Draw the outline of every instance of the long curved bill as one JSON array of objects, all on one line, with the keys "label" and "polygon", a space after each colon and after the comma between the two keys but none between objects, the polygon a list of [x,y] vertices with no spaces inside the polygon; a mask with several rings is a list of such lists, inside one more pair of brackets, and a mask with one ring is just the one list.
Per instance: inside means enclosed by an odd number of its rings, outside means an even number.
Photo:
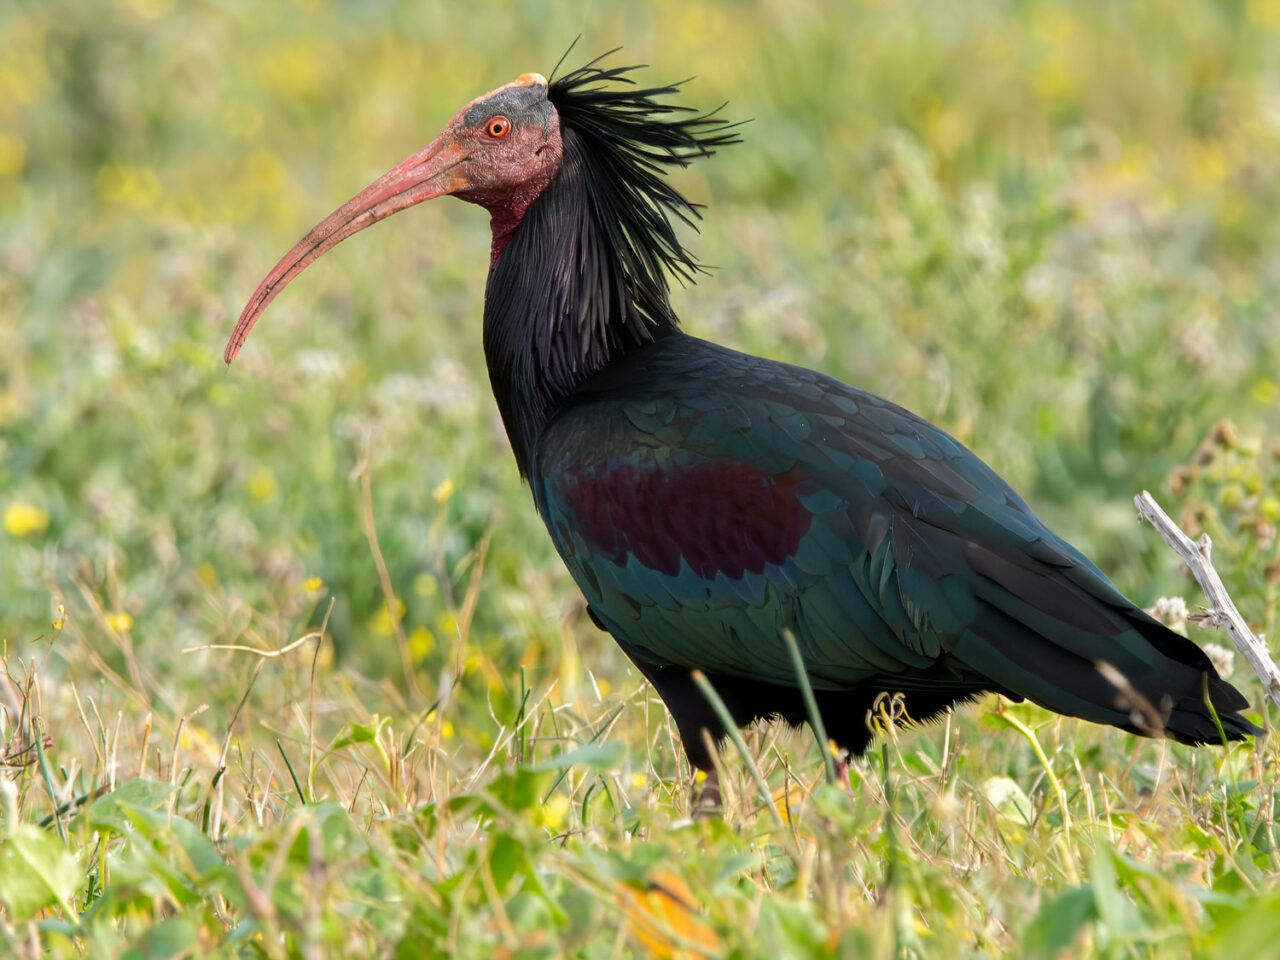
[{"label": "long curved bill", "polygon": [[228,365],[234,360],[258,318],[279,292],[309,265],[343,240],[376,222],[416,204],[465,189],[467,182],[460,166],[468,157],[445,133],[381,177],[319,223],[283,257],[262,281],[240,315],[224,351],[224,360]]}]

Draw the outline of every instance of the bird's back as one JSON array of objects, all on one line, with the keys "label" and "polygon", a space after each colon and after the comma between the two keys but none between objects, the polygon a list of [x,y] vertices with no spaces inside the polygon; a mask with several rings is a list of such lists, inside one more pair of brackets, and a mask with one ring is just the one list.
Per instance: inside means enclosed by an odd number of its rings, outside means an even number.
[{"label": "bird's back", "polygon": [[[582,386],[538,438],[532,480],[537,506],[597,622],[610,631],[641,669],[694,668],[764,690],[792,690],[797,682],[781,631],[796,635],[813,686],[830,702],[841,691],[904,692],[911,713],[913,690],[922,714],[986,688],[1028,698],[1059,712],[1150,733],[1152,707],[1172,737],[1194,743],[1219,739],[1204,700],[1207,691],[1229,738],[1255,731],[1236,711],[1247,705],[1194,644],[1159,624],[1129,602],[1091,562],[1047,528],[992,470],[950,435],[894,404],[809,370],[746,355],[674,333],[610,367]],[[1130,689],[1120,689],[1097,669],[1103,660],[1121,673]]]}]

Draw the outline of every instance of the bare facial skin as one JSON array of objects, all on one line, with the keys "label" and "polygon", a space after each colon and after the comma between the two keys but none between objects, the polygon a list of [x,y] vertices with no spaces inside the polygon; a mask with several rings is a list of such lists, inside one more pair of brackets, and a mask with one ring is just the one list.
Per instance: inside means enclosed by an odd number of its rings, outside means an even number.
[{"label": "bare facial skin", "polygon": [[526,75],[465,105],[450,121],[436,139],[389,171],[319,223],[277,263],[262,281],[244,309],[224,350],[224,362],[233,362],[254,324],[277,294],[304,269],[342,241],[370,225],[403,210],[436,197],[454,195],[490,210],[494,238],[492,256],[495,262],[527,210],[557,174],[562,153],[558,114],[547,99],[546,79],[537,73]]}]

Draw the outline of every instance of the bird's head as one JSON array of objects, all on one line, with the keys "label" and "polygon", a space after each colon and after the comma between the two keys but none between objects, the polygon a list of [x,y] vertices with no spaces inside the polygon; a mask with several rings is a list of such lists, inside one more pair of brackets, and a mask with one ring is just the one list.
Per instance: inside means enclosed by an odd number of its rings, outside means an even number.
[{"label": "bird's head", "polygon": [[260,284],[241,315],[224,352],[224,361],[231,364],[260,314],[289,282],[330,249],[366,227],[407,208],[441,196],[453,195],[488,208],[493,216],[495,236],[512,231],[530,205],[554,177],[561,159],[561,140],[558,114],[547,98],[547,79],[531,72],[463,106],[431,143],[404,160],[320,222],[278,262]]},{"label": "bird's head", "polygon": [[514,228],[525,210],[553,178],[561,161],[562,145],[558,115],[548,98],[547,80],[540,74],[530,73],[466,105],[454,117],[436,142],[444,144],[441,155],[447,159],[433,161],[437,170],[444,166],[458,172],[452,188],[441,190],[485,207],[495,216],[504,230]]},{"label": "bird's head", "polygon": [[468,103],[458,111],[435,140],[400,163],[320,222],[278,262],[261,282],[241,314],[224,351],[225,363],[234,360],[255,322],[278,293],[305,268],[342,241],[381,219],[433,198],[452,195],[484,207],[490,212],[495,263],[527,211],[559,173],[566,151],[566,137],[573,138],[574,150],[590,164],[627,180],[597,207],[605,229],[618,247],[643,246],[629,272],[644,276],[660,263],[687,275],[698,266],[673,237],[667,213],[686,219],[697,214],[693,206],[656,175],[662,164],[686,164],[691,157],[709,155],[711,147],[736,140],[724,131],[728,125],[713,116],[689,116],[689,108],[659,104],[652,97],[676,92],[676,86],[641,89],[603,85],[625,78],[632,67],[601,69],[594,62],[550,83],[541,74],[529,73]]}]

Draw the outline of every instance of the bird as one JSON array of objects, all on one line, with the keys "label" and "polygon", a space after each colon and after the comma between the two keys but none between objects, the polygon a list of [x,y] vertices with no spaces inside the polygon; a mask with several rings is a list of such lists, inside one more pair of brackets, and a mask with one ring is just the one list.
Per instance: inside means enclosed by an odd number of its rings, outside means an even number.
[{"label": "bird", "polygon": [[[670,301],[671,280],[691,281],[706,272],[679,235],[703,214],[666,176],[741,139],[740,125],[672,101],[683,84],[644,85],[639,66],[611,66],[611,52],[561,76],[528,73],[462,106],[441,134],[317,224],[264,278],[241,313],[223,355],[230,365],[262,312],[289,282],[332,247],[379,220],[436,197],[454,196],[488,210],[492,235],[481,335],[491,386],[519,472],[595,626],[610,634],[665,703],[691,766],[715,778],[715,747],[736,727],[762,720],[808,723],[805,687],[842,759],[863,753],[876,736],[870,713],[885,693],[896,697],[908,719],[922,723],[989,692],[1069,716],[1187,744],[1220,744],[1262,733],[1244,714],[1248,703],[1192,641],[1169,629],[1124,596],[1095,564],[1050,529],[990,466],[944,430],[892,402],[813,370],[731,350],[685,333]],[[698,682],[707,680],[728,712],[718,712]]]}]

